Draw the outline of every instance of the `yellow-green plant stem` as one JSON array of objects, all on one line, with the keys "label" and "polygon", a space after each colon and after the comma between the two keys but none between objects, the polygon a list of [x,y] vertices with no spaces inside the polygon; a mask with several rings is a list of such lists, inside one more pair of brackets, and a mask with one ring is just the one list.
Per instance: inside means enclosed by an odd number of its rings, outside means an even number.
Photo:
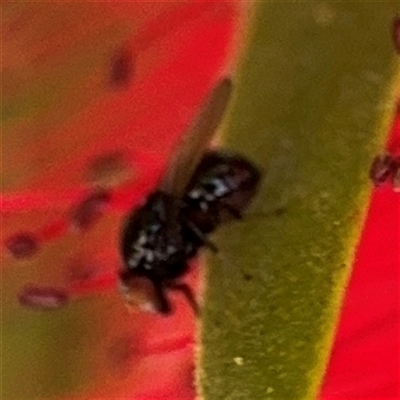
[{"label": "yellow-green plant stem", "polygon": [[372,158],[381,151],[389,128],[399,87],[399,63],[391,42],[390,27],[397,8],[393,2],[264,2],[257,5],[242,62],[237,75],[236,96],[225,131],[225,146],[242,152],[263,168],[264,178],[258,199],[243,222],[222,229],[216,240],[225,260],[211,259],[206,272],[203,315],[199,327],[198,382],[200,398],[210,400],[295,400],[316,398],[327,364],[340,309],[362,227],[370,191],[368,171]]}]

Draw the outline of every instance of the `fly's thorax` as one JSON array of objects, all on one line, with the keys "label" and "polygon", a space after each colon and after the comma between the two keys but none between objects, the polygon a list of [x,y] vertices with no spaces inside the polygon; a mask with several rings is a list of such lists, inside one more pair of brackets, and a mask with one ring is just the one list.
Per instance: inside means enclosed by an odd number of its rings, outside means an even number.
[{"label": "fly's thorax", "polygon": [[183,273],[186,267],[187,250],[181,229],[173,229],[174,234],[169,234],[168,226],[156,224],[151,226],[146,230],[142,230],[136,240],[131,242],[126,253],[125,265],[127,269],[139,276],[147,276],[151,278],[164,279],[172,279]]}]

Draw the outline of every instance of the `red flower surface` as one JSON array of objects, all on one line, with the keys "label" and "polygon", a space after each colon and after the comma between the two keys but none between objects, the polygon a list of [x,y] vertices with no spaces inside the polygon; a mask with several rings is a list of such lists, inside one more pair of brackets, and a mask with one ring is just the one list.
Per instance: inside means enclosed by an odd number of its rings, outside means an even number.
[{"label": "red flower surface", "polygon": [[[121,211],[136,204],[154,185],[175,143],[211,86],[213,79],[229,67],[226,60],[238,9],[228,4],[221,4],[217,7],[203,4],[186,7],[149,23],[130,47],[139,53],[149,49],[161,36],[173,47],[170,54],[153,54],[146,59],[148,74],[129,76],[129,64],[134,65],[136,55],[124,57],[124,51],[116,53],[110,77],[117,90],[123,90],[128,85],[125,94],[96,106],[77,123],[88,124],[90,119],[96,120],[100,128],[102,115],[119,112],[124,115],[117,129],[119,136],[115,143],[108,137],[79,153],[77,157],[62,163],[44,176],[36,176],[29,185],[29,190],[7,193],[3,200],[3,210],[12,221],[12,213],[45,209],[49,206],[55,210],[69,209],[74,227],[86,231],[105,213],[123,215]],[[399,306],[399,194],[386,185],[372,191],[370,208],[355,261],[354,271],[347,293],[336,338],[321,395],[321,400],[346,399],[393,399],[399,396],[397,368],[399,364],[398,344],[399,332],[398,318]],[[188,400],[194,399],[193,375],[194,315],[177,295],[175,302],[177,312],[170,318],[148,315],[138,315],[133,335],[124,335],[125,331],[108,346],[109,360],[119,372],[133,363],[139,367],[134,388],[125,382],[124,389],[117,392],[136,400],[171,399]],[[124,177],[117,191],[96,196],[86,187],[73,186],[73,182],[64,185],[59,178],[65,168],[77,170],[88,163],[92,159],[87,173],[89,182],[99,176],[103,179],[102,165],[106,164],[105,170],[115,169]],[[97,277],[95,261],[82,269],[78,261],[71,270],[69,294],[78,297],[94,290],[106,288],[115,283],[107,267],[105,276]],[[63,217],[54,219],[54,211],[50,222],[38,227],[34,236],[44,245],[66,234],[71,224]],[[39,245],[28,235],[29,242],[13,241],[8,237],[7,248],[33,256]],[[388,151],[400,154],[400,117],[396,117],[388,144]],[[131,158],[116,153],[104,154],[105,149],[116,148],[123,149],[125,141],[129,143],[127,150],[132,150]],[[131,116],[128,105],[140,96],[144,101]],[[174,21],[187,21],[187,30],[175,32]],[[115,257],[106,252],[101,261],[115,266]],[[136,178],[125,180],[127,169]],[[97,158],[93,159],[93,154],[100,154],[104,164]],[[129,79],[137,80],[130,89]],[[189,279],[195,281],[195,271]],[[135,140],[125,138],[135,135]]]},{"label": "red flower surface", "polygon": [[[368,215],[356,255],[353,273],[347,292],[338,330],[321,396],[323,400],[344,399],[399,399],[399,381],[398,377],[399,355],[399,224],[399,193],[394,192],[390,184],[372,191]],[[400,116],[396,115],[388,140],[387,151],[392,154],[400,155]]]}]

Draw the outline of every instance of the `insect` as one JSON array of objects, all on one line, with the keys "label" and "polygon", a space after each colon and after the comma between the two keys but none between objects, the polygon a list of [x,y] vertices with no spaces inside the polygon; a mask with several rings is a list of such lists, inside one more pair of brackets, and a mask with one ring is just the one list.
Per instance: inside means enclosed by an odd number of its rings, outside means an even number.
[{"label": "insect", "polygon": [[399,191],[400,183],[400,157],[389,154],[383,154],[375,157],[370,168],[369,175],[371,180],[375,186],[379,186],[387,182],[391,183],[395,191]]},{"label": "insect", "polygon": [[190,262],[204,246],[217,253],[217,247],[209,240],[209,236],[220,224],[230,220],[241,218],[242,213],[255,195],[261,176],[256,166],[242,156],[216,150],[207,150],[210,142],[228,104],[232,88],[231,80],[226,78],[219,82],[202,108],[198,116],[173,157],[157,189],[149,195],[142,206],[134,210],[128,217],[122,233],[121,248],[124,265],[119,273],[120,289],[128,304],[167,315],[173,311],[168,295],[169,290],[178,290],[183,294],[197,314],[199,310],[191,288],[180,280],[189,269]]}]

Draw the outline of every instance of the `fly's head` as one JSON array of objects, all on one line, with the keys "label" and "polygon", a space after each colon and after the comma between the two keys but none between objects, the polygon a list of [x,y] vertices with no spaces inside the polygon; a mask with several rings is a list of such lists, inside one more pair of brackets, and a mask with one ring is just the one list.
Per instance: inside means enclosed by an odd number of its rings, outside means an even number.
[{"label": "fly's head", "polygon": [[145,277],[137,276],[125,270],[119,272],[119,282],[118,286],[120,294],[130,311],[137,312],[142,311],[155,313],[159,311],[155,292],[155,288],[151,280]]}]

